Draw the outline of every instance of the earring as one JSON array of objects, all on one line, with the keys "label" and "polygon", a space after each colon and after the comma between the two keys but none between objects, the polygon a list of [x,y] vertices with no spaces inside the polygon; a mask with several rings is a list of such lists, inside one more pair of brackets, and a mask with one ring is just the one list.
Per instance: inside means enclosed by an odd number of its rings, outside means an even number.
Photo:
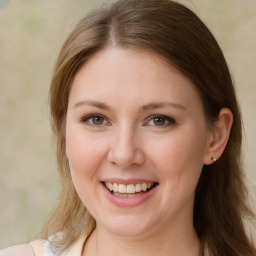
[{"label": "earring", "polygon": [[218,160],[212,156],[211,159],[214,163],[215,162]]}]

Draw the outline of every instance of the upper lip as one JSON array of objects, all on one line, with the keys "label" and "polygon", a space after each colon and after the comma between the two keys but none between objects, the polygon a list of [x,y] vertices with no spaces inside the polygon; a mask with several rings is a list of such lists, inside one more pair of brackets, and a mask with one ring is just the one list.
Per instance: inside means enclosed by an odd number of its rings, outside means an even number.
[{"label": "upper lip", "polygon": [[156,183],[156,181],[148,179],[131,179],[115,178],[108,178],[101,181],[105,183],[108,182],[127,185],[131,184],[135,184],[150,183]]}]

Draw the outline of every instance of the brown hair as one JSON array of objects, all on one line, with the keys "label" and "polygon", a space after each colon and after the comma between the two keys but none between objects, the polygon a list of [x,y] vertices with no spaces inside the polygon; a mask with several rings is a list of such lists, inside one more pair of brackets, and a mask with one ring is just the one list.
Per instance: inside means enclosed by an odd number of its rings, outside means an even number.
[{"label": "brown hair", "polygon": [[193,12],[181,4],[168,0],[121,0],[114,3],[95,10],[80,21],[67,39],[62,48],[56,64],[50,89],[50,104],[54,131],[57,137],[57,152],[59,169],[61,180],[61,189],[59,199],[43,230],[43,238],[47,239],[50,235],[61,232],[68,235],[57,241],[54,246],[62,251],[69,247],[82,234],[90,234],[95,227],[95,221],[80,200],[73,186],[67,159],[65,153],[65,121],[68,103],[69,93],[74,77],[79,69],[91,56],[104,47],[113,46],[124,48],[148,49],[163,57],[185,75],[193,81],[201,97],[205,112],[206,119],[210,124],[217,120],[219,112],[223,107],[229,108],[233,114],[234,120],[229,140],[223,155],[216,163],[204,167],[196,191],[194,210],[194,225],[203,249],[207,245],[209,252],[211,256],[231,255],[256,256],[256,249],[246,233],[243,221],[247,218],[254,218],[255,216],[248,205],[248,194],[245,186],[241,160],[241,151],[242,133],[240,113],[231,77],[225,60],[221,50],[210,31]]}]

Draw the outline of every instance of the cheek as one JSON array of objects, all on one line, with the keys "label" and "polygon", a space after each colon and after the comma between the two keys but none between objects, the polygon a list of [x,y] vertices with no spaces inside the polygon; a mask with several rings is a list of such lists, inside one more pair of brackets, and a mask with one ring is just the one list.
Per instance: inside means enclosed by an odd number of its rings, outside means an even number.
[{"label": "cheek", "polygon": [[163,176],[163,178],[168,180],[170,186],[186,187],[191,187],[192,190],[197,184],[203,165],[203,161],[204,151],[205,145],[203,141],[203,134],[201,135],[195,130],[190,129],[188,132],[183,132],[181,131],[174,134],[164,140],[158,140],[157,144],[152,148],[150,155],[151,155],[151,159],[155,166],[159,169],[159,173]]},{"label": "cheek", "polygon": [[102,162],[103,157],[105,153],[102,141],[96,140],[87,135],[82,131],[77,130],[73,132],[67,128],[66,137],[66,154],[69,161],[70,169],[74,179],[77,175],[81,181],[94,175],[97,169],[98,169]]},{"label": "cheek", "polygon": [[104,149],[102,145],[103,143],[90,137],[91,136],[85,136],[83,132],[76,131],[69,133],[71,131],[67,130],[66,137],[66,153],[68,158],[72,180],[76,190],[79,196],[83,203],[87,207],[92,208],[89,206],[93,205],[94,200],[92,194],[96,195],[96,190],[99,180],[99,170],[102,164],[103,159],[104,155]]},{"label": "cheek", "polygon": [[158,141],[151,153],[151,161],[157,169],[161,181],[163,185],[163,190],[162,192],[163,196],[159,203],[163,207],[168,204],[174,212],[187,207],[193,205],[195,191],[203,166],[203,160],[202,160],[204,145],[198,142],[199,133],[193,132],[195,133],[178,133],[165,139],[164,141]]},{"label": "cheek", "polygon": [[197,165],[201,166],[203,162],[204,148],[204,144],[197,140],[197,136],[193,136],[193,134],[190,136],[182,134],[180,135],[176,135],[166,139],[163,141],[159,141],[152,151],[151,154],[154,159],[159,162],[160,165],[164,167],[169,167],[166,169],[177,169],[181,166],[191,166]]}]

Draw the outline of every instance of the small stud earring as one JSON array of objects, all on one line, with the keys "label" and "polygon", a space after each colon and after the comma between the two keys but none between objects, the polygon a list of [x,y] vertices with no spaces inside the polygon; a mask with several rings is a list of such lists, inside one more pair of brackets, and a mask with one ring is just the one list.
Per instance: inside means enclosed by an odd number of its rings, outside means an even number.
[{"label": "small stud earring", "polygon": [[212,156],[211,159],[214,163],[215,162],[218,160]]}]

